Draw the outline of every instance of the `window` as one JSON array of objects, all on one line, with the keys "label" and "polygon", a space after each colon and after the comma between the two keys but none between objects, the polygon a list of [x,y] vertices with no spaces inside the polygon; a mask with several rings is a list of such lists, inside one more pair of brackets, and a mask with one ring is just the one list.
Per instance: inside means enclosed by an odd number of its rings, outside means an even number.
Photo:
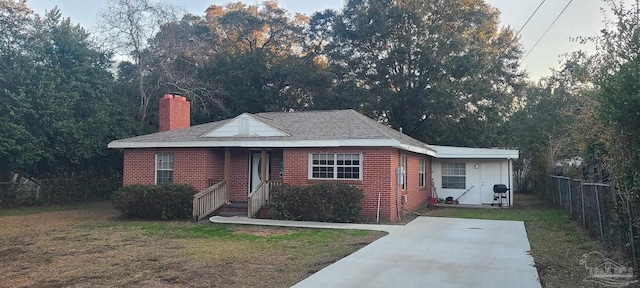
[{"label": "window", "polygon": [[361,162],[361,154],[310,154],[310,168],[309,179],[360,179],[362,163]]},{"label": "window", "polygon": [[442,163],[442,189],[466,189],[466,167],[465,163]]},{"label": "window", "polygon": [[407,184],[407,157],[405,156],[401,156],[401,168],[402,166],[401,173],[401,186],[402,190],[406,190]]},{"label": "window", "polygon": [[162,154],[156,154],[156,184],[161,184],[173,182],[173,154],[160,153]]},{"label": "window", "polygon": [[425,187],[426,179],[426,172],[425,174],[426,168],[426,160],[422,158],[420,158],[419,161],[419,187]]}]

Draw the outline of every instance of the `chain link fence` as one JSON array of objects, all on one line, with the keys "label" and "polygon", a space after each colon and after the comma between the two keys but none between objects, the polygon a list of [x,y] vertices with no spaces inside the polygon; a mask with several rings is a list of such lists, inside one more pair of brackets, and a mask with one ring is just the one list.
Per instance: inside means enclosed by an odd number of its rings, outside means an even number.
[{"label": "chain link fence", "polygon": [[578,223],[592,236],[599,239],[608,249],[620,249],[633,259],[634,267],[638,269],[638,252],[635,247],[637,243],[635,242],[637,234],[634,227],[634,214],[629,206],[629,202],[626,196],[607,184],[597,183],[588,183],[578,179],[556,176],[551,176],[552,196],[554,205],[564,210],[573,219]]}]

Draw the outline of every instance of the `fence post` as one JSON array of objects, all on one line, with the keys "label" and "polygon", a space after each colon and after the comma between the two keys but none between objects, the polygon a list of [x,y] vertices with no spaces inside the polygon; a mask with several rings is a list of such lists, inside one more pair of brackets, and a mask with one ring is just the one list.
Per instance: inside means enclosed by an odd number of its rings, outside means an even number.
[{"label": "fence post", "polygon": [[556,197],[555,199],[556,193],[556,188],[557,184],[555,184],[554,186],[554,180],[556,180],[555,182],[557,183],[557,179],[552,176],[551,182],[550,182],[552,190],[552,198],[554,206],[556,205]]},{"label": "fence post", "polygon": [[581,195],[582,213],[583,228],[586,228],[585,209],[584,192],[584,184],[582,181],[580,184]]},{"label": "fence post", "polygon": [[571,181],[573,180],[569,179],[567,180],[568,184],[569,204],[569,208],[571,216],[574,217],[573,212],[572,205],[573,200],[572,196],[571,185],[572,184]]},{"label": "fence post", "polygon": [[[633,259],[634,267],[636,270],[638,266],[636,256],[635,244],[635,240],[633,232],[633,224],[631,212],[629,205],[629,199],[627,198],[625,202],[626,202],[625,208],[626,208],[628,216],[629,231],[630,237],[630,241],[629,241],[631,246]],[[621,195],[621,199],[625,196]],[[618,193],[620,193],[619,190]]]},{"label": "fence post", "polygon": [[558,181],[558,186],[559,198],[560,208],[563,209],[564,209],[563,205],[562,192],[562,188],[560,180],[562,179],[558,178],[556,179],[558,179],[557,183]]},{"label": "fence post", "polygon": [[599,223],[601,238],[602,243],[606,243],[604,241],[604,235],[602,221],[602,216],[601,207],[599,199],[598,185],[594,185],[595,187],[596,199],[597,209],[598,211]]}]

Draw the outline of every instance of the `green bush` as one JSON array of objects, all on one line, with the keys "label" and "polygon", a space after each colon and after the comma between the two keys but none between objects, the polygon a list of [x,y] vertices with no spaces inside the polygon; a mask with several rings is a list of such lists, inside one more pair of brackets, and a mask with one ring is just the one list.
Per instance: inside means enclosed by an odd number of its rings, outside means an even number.
[{"label": "green bush", "polygon": [[193,195],[198,192],[189,185],[170,183],[159,185],[135,185],[123,187],[112,194],[112,203],[115,208],[121,211],[122,215],[126,218],[135,218],[160,220],[173,219],[189,219],[192,215],[192,203]]},{"label": "green bush", "polygon": [[269,190],[269,209],[271,216],[276,219],[297,220],[302,220],[308,210],[307,203],[307,192],[302,186],[292,186],[286,184],[274,187]]},{"label": "green bush", "polygon": [[308,186],[294,186],[284,185],[272,188],[270,191],[270,199],[269,204],[271,216],[276,219],[330,222],[353,222],[356,218],[361,209],[361,201],[364,196],[362,190],[346,184],[329,182]]}]

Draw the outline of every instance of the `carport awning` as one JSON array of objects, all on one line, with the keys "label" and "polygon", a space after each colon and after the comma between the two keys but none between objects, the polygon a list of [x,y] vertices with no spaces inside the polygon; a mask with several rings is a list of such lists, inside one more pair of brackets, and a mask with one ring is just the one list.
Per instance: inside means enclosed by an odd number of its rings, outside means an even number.
[{"label": "carport awning", "polygon": [[459,147],[449,146],[427,145],[430,148],[436,151],[436,158],[447,159],[457,158],[478,159],[519,159],[519,150],[506,149],[494,148],[477,148]]}]

